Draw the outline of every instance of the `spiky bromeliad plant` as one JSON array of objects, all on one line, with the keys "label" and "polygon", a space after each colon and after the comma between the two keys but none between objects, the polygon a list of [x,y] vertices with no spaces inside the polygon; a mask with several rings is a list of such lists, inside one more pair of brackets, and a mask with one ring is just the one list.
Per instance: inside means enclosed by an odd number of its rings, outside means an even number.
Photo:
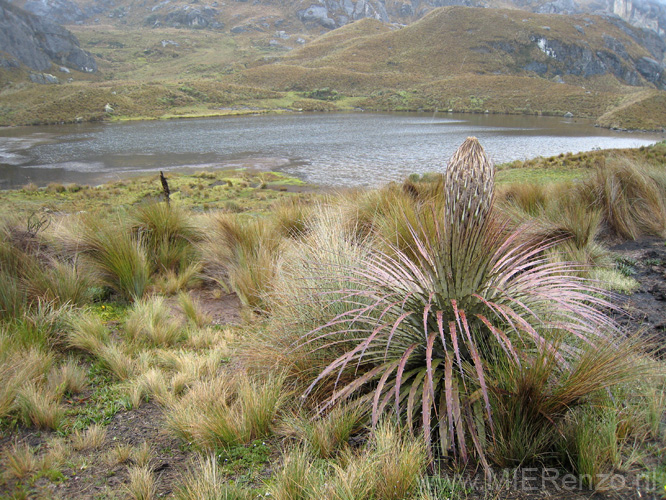
[{"label": "spiky bromeliad plant", "polygon": [[357,286],[347,291],[331,290],[333,296],[348,303],[347,310],[301,338],[303,347],[346,349],[319,374],[305,392],[308,396],[318,384],[329,383],[333,388],[322,405],[322,411],[352,396],[370,408],[374,425],[384,413],[395,412],[411,428],[421,428],[432,457],[434,451],[466,461],[473,449],[487,470],[484,450],[494,435],[488,375],[496,354],[517,365],[533,363],[537,352],[550,352],[565,371],[583,346],[596,344],[614,325],[599,309],[611,306],[588,283],[566,271],[569,264],[547,262],[545,255],[548,243],[530,242],[521,229],[512,232],[493,215],[494,167],[475,138],[468,138],[449,161],[445,186],[446,202],[421,211],[424,220],[415,224],[405,222],[411,239],[408,252],[388,243],[389,252],[377,252],[365,267],[343,270]]}]

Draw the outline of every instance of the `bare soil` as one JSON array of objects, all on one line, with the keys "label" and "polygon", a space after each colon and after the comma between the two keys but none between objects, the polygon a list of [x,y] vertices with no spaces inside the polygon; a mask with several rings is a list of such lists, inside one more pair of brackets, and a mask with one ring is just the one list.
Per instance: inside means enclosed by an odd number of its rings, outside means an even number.
[{"label": "bare soil", "polygon": [[621,296],[619,302],[628,314],[626,318],[620,320],[633,330],[637,329],[641,334],[655,342],[655,346],[662,356],[666,353],[666,348],[660,346],[665,345],[666,322],[666,245],[663,239],[653,238],[647,238],[635,241],[628,241],[611,247],[612,251],[620,256],[634,260],[633,268],[634,272],[633,277],[640,283],[640,288],[634,293],[628,296]]}]

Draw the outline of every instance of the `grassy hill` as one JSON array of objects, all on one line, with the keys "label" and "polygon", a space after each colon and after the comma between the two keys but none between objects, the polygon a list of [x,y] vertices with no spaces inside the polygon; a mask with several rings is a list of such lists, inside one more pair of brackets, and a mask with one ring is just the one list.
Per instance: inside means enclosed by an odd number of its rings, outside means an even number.
[{"label": "grassy hill", "polygon": [[[455,7],[439,8],[412,24],[403,28],[367,18],[308,40],[292,33],[276,38],[274,13],[265,12],[262,18],[252,17],[248,5],[244,17],[238,13],[237,22],[252,21],[248,26],[266,24],[270,27],[233,32],[227,27],[222,31],[138,27],[138,18],[123,25],[116,20],[111,24],[70,26],[84,48],[96,56],[100,70],[96,75],[71,73],[71,81],[49,86],[27,83],[22,72],[0,71],[0,125],[138,118],[160,118],[180,116],[203,116],[285,110],[416,110],[452,109],[457,111],[564,115],[568,111],[579,117],[598,118],[602,126],[655,129],[666,125],[666,100],[657,88],[665,82],[653,81],[636,69],[639,61],[652,57],[648,50],[636,42],[630,27],[602,17],[531,14],[520,10]],[[108,102],[114,109],[113,114],[103,111]],[[279,26],[293,26],[286,17]]]}]

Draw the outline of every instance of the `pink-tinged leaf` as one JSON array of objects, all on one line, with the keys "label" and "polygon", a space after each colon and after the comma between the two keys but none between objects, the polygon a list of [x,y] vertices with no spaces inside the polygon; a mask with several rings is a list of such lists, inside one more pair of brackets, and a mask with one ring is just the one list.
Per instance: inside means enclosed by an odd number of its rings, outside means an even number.
[{"label": "pink-tinged leaf", "polygon": [[512,344],[510,340],[505,333],[494,326],[485,316],[481,314],[477,314],[476,317],[482,321],[495,337],[500,345],[507,355],[511,355],[516,363],[520,366],[520,360],[518,355],[514,349]]},{"label": "pink-tinged leaf", "polygon": [[[414,428],[413,422],[413,418],[414,412],[416,409],[415,401],[416,402],[419,391],[419,389],[423,387],[422,383],[424,379],[426,374],[425,370],[421,370],[415,377],[411,385],[410,391],[408,396],[407,409],[407,425],[411,432]],[[421,391],[422,394],[422,388]]]},{"label": "pink-tinged leaf", "polygon": [[438,428],[440,440],[440,449],[443,456],[448,456],[448,453],[451,446],[449,440],[449,433],[450,421],[448,417],[449,413],[448,407],[446,400],[445,392],[440,392],[439,417]]},{"label": "pink-tinged leaf", "polygon": [[436,317],[438,328],[438,332],[440,336],[440,338],[442,342],[442,347],[444,351],[447,351],[448,347],[447,348],[447,343],[444,334],[443,317],[443,313],[440,309],[436,313]]},{"label": "pink-tinged leaf", "polygon": [[411,310],[400,315],[393,324],[392,328],[389,335],[386,343],[385,356],[387,356],[390,345],[396,331],[404,319],[411,315]]},{"label": "pink-tinged leaf", "polygon": [[484,373],[482,362],[477,350],[475,342],[471,334],[466,316],[464,311],[460,310],[460,315],[464,330],[468,340],[467,346],[468,345],[474,364],[478,379],[483,395],[486,410],[491,428],[491,432],[494,432],[491,409]]},{"label": "pink-tinged leaf", "polygon": [[449,440],[453,446],[455,446],[454,435],[454,426],[453,407],[454,403],[453,398],[453,361],[448,351],[446,354],[444,379],[445,385],[445,389],[444,393],[445,395],[447,418],[449,426],[448,430],[449,434]]},{"label": "pink-tinged leaf", "polygon": [[430,398],[433,403],[435,399],[433,379],[433,365],[432,367],[433,359],[432,360],[434,341],[436,337],[436,332],[432,332],[427,338],[426,351],[426,365],[427,379],[429,380]]},{"label": "pink-tinged leaf", "polygon": [[458,339],[456,327],[455,322],[451,321],[449,324],[449,335],[450,333],[453,348],[456,359],[457,365],[459,369],[461,376],[463,375],[462,362],[459,348],[458,343]]},{"label": "pink-tinged leaf", "polygon": [[429,314],[432,304],[432,294],[428,297],[428,301],[426,305],[423,309],[423,334],[425,338],[427,338],[429,334],[428,329],[428,318]]},{"label": "pink-tinged leaf", "polygon": [[492,480],[492,473],[485,456],[485,452],[482,446],[480,441],[469,409],[466,409],[465,414],[465,420],[467,421],[469,433],[472,439],[474,445],[477,452],[477,455],[483,467],[485,476],[485,480],[489,482]]},{"label": "pink-tinged leaf", "polygon": [[372,407],[372,427],[376,426],[379,418],[378,410],[378,402],[387,379],[393,372],[399,363],[400,359],[395,361],[387,365],[385,370],[380,379],[377,387],[374,392]]},{"label": "pink-tinged leaf", "polygon": [[412,353],[417,346],[417,344],[412,344],[405,352],[401,358],[398,367],[395,384],[396,386],[396,402],[395,406],[396,414],[399,415],[400,411],[399,405],[400,395],[400,389],[402,381],[403,373],[406,365]]},{"label": "pink-tinged leaf", "polygon": [[465,464],[468,460],[468,455],[465,440],[465,434],[461,414],[461,405],[457,381],[454,380],[452,387],[452,415],[458,443],[459,456]]},{"label": "pink-tinged leaf", "polygon": [[324,405],[319,409],[319,413],[322,413],[339,401],[345,399],[365,384],[377,376],[384,367],[380,365],[365,373],[339,390],[335,391]]},{"label": "pink-tinged leaf", "polygon": [[422,402],[422,426],[426,448],[428,457],[431,462],[433,458],[431,444],[431,404],[432,406],[431,395],[433,392],[432,386],[433,384],[431,376],[432,372],[430,369],[426,374],[423,385]]}]

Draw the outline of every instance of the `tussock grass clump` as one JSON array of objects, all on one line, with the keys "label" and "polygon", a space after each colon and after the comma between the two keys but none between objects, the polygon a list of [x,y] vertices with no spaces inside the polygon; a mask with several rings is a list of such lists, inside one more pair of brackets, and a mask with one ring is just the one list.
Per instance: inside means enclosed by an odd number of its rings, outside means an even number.
[{"label": "tussock grass clump", "polygon": [[274,420],[284,401],[284,377],[271,375],[264,380],[253,379],[246,374],[238,374],[226,380],[220,377],[196,383],[182,398],[171,406],[167,415],[167,425],[177,436],[201,449],[211,449],[249,443],[255,439],[265,437],[272,429]]},{"label": "tussock grass clump", "polygon": [[266,307],[264,296],[270,289],[276,274],[276,263],[281,253],[282,239],[275,226],[263,219],[251,219],[225,214],[219,214],[210,218],[211,227],[206,240],[202,245],[203,258],[211,276],[225,287],[228,285],[238,296],[243,304],[251,309],[260,311]]},{"label": "tussock grass clump", "polygon": [[337,290],[353,289],[359,285],[350,281],[341,271],[350,267],[362,267],[371,253],[370,242],[357,242],[354,229],[349,226],[345,208],[318,206],[315,211],[313,226],[307,235],[286,249],[278,264],[279,272],[274,279],[271,292],[267,297],[271,314],[265,327],[258,330],[251,340],[240,339],[243,345],[237,352],[247,366],[253,369],[262,370],[269,366],[288,371],[293,380],[305,387],[311,378],[342,352],[336,349],[320,350],[298,347],[300,337],[308,331],[317,327],[331,317],[356,307],[335,299],[345,297],[345,292],[333,293]]},{"label": "tussock grass clump", "polygon": [[507,466],[543,460],[554,454],[569,417],[581,407],[584,414],[591,400],[603,391],[650,375],[650,371],[638,361],[635,342],[626,340],[622,342],[604,343],[596,347],[588,345],[580,346],[581,351],[568,367],[564,368],[552,352],[543,352],[519,365],[502,360],[494,364],[489,375],[491,391],[493,392],[494,420],[496,431],[492,458],[498,465]]},{"label": "tussock grass clump", "polygon": [[605,221],[614,233],[624,238],[635,239],[643,235],[663,236],[666,232],[666,179],[657,170],[626,159],[619,158],[601,162],[594,175],[586,181],[583,190],[587,195],[589,204],[598,207],[602,211]]},{"label": "tussock grass clump", "polygon": [[173,345],[184,339],[185,333],[184,326],[174,319],[163,297],[155,296],[135,303],[125,322],[125,330],[128,337],[135,342],[152,346]]},{"label": "tussock grass clump", "polygon": [[201,305],[192,295],[182,291],[178,296],[178,301],[181,309],[185,315],[188,321],[198,328],[202,328],[211,323],[212,321],[212,317],[202,309]]},{"label": "tussock grass clump", "polygon": [[294,448],[287,453],[284,459],[282,468],[276,476],[275,482],[269,485],[268,493],[273,497],[280,499],[301,499],[306,500],[352,498],[362,500],[378,498],[387,499],[396,499],[411,498],[416,492],[428,464],[425,443],[392,423],[384,422],[376,428],[363,451],[357,452],[346,450],[337,462],[324,462],[315,460],[310,451],[301,447]]},{"label": "tussock grass clump", "polygon": [[298,238],[306,234],[309,230],[313,209],[311,200],[296,197],[292,197],[275,204],[272,208],[271,218],[276,226],[280,234],[286,237]]},{"label": "tussock grass clump", "polygon": [[201,232],[192,221],[192,217],[184,210],[177,205],[164,202],[159,202],[140,205],[133,213],[132,228],[138,239],[144,242],[147,250],[151,257],[154,270],[158,273],[164,273],[168,271],[178,272],[193,264],[197,256],[195,244],[201,240]]},{"label": "tussock grass clump", "polygon": [[109,332],[100,317],[89,311],[83,311],[69,314],[66,321],[69,327],[65,334],[65,342],[68,347],[80,350],[94,355],[102,351],[105,346],[109,341]]},{"label": "tussock grass clump", "polygon": [[30,278],[27,286],[30,294],[56,304],[66,304],[82,306],[88,303],[91,298],[91,288],[93,284],[93,280],[78,262],[64,262],[53,260],[48,268],[43,272],[36,273]]},{"label": "tussock grass clump", "polygon": [[129,482],[126,487],[128,496],[134,500],[152,500],[157,498],[157,491],[155,475],[150,467],[146,466],[135,466],[129,468]]},{"label": "tussock grass clump", "polygon": [[317,418],[299,415],[285,419],[282,425],[281,433],[287,436],[296,438],[305,444],[314,456],[325,459],[333,457],[341,450],[345,449],[352,435],[359,432],[363,428],[367,416],[363,412],[362,408],[357,406],[338,406],[324,416]]},{"label": "tussock grass clump", "polygon": [[85,451],[101,448],[106,440],[107,432],[106,428],[96,424],[89,426],[85,431],[76,430],[72,436],[72,445],[75,450],[80,451]]},{"label": "tussock grass clump", "polygon": [[164,373],[157,369],[150,369],[139,377],[137,384],[137,389],[140,395],[148,396],[151,399],[153,399],[162,405],[166,406],[173,402],[173,396],[169,391],[168,380]]},{"label": "tussock grass clump", "polygon": [[[13,345],[7,336],[4,334],[0,336],[0,379],[2,383],[0,387],[0,419],[12,414],[21,407],[17,398],[23,388],[33,388],[27,392],[28,398],[22,406],[27,410],[31,410],[30,397],[37,387],[41,385],[54,363],[54,357],[52,353],[46,353],[39,349],[34,348],[28,349],[19,348]],[[38,406],[41,400],[38,393],[36,397]],[[51,402],[47,399],[47,409]],[[31,418],[28,412],[25,417]]]},{"label": "tussock grass clump", "polygon": [[83,392],[88,386],[88,381],[86,372],[76,361],[70,359],[48,374],[47,385],[49,392],[60,395],[71,394],[77,394]]},{"label": "tussock grass clump", "polygon": [[202,279],[202,264],[199,262],[195,262],[177,271],[167,270],[162,277],[157,279],[156,284],[158,289],[164,294],[169,296],[185,290],[194,287],[200,283]]},{"label": "tussock grass clump", "polygon": [[92,217],[83,218],[80,229],[81,233],[80,238],[74,239],[78,244],[76,249],[89,266],[92,272],[102,283],[121,295],[124,299],[132,301],[141,299],[147,291],[151,275],[151,268],[147,253],[143,246],[141,238],[130,231],[126,222],[119,218],[115,221],[101,221]]},{"label": "tussock grass clump", "polygon": [[198,455],[196,461],[188,470],[184,476],[181,485],[175,492],[175,499],[180,500],[217,499],[222,500],[250,500],[256,496],[253,493],[225,480],[219,466],[218,466],[215,455],[202,456]]},{"label": "tussock grass clump", "polygon": [[133,378],[138,370],[136,361],[124,351],[122,347],[115,343],[111,343],[104,346],[95,354],[102,366],[116,377],[119,381],[125,381]]},{"label": "tussock grass clump", "polygon": [[20,443],[16,441],[11,446],[7,448],[3,461],[6,468],[6,473],[19,480],[24,478],[37,470],[39,466],[39,460],[35,454],[35,450],[26,443]]},{"label": "tussock grass clump", "polygon": [[16,398],[20,416],[24,424],[34,426],[41,429],[50,429],[57,430],[62,424],[65,412],[63,407],[59,403],[54,395],[48,392],[43,388],[39,387],[32,383],[28,383],[20,388],[17,392]]}]

